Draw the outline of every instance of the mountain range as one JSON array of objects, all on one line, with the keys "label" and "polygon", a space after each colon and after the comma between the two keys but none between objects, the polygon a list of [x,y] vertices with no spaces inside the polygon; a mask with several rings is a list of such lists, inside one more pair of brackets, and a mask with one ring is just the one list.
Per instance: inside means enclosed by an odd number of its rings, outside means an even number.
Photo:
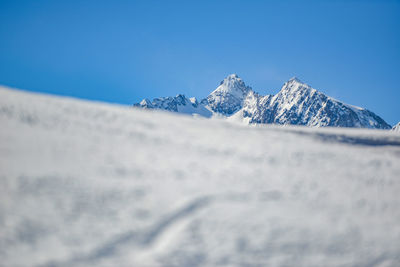
[{"label": "mountain range", "polygon": [[315,127],[349,127],[362,128],[391,129],[392,127],[376,114],[366,109],[347,104],[328,96],[305,83],[294,77],[284,83],[280,91],[274,95],[260,95],[244,83],[244,81],[235,74],[231,74],[221,81],[220,85],[205,98],[199,101],[195,98],[188,98],[184,95],[180,94],[174,97],[168,97],[156,98],[151,101],[146,99],[132,106],[148,109],[158,109],[181,113],[197,115],[205,117],[212,117],[214,116],[225,117],[229,120],[240,121],[251,124],[262,124],[301,125]]}]

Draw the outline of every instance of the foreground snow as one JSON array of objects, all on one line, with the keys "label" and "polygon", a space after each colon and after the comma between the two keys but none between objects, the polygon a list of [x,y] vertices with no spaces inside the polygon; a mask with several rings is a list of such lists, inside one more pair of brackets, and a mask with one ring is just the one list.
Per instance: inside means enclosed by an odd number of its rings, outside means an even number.
[{"label": "foreground snow", "polygon": [[195,118],[168,113],[131,109],[125,107],[26,93],[2,88],[0,94],[0,266],[213,266],[217,265],[238,266],[400,266],[400,136],[395,132],[351,129],[311,129],[299,127],[245,126],[224,121]]}]

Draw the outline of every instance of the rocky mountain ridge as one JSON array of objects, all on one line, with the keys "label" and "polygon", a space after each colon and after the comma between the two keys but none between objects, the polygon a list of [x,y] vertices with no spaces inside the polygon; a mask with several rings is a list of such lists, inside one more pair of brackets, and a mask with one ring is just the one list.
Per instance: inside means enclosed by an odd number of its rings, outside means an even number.
[{"label": "rocky mountain ridge", "polygon": [[145,99],[141,102],[133,105],[136,107],[151,109],[158,109],[181,113],[196,114],[206,117],[211,117],[214,115],[222,116],[232,120],[237,120],[252,124],[268,124],[272,123],[285,125],[289,124],[294,125],[302,125],[314,127],[349,127],[364,128],[391,129],[392,127],[376,114],[366,109],[346,104],[330,97],[294,77],[285,83],[276,95],[270,95],[262,96],[255,92],[252,88],[248,86],[235,74],[231,74],[226,77],[215,90],[211,92],[208,96],[199,102],[194,98],[188,98],[181,94],[174,97],[157,98],[152,101]]}]

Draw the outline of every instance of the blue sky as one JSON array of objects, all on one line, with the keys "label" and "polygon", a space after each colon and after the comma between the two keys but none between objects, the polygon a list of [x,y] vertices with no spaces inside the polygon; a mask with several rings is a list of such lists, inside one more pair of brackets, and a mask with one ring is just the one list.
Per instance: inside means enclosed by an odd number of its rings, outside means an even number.
[{"label": "blue sky", "polygon": [[400,120],[400,1],[393,0],[383,1],[234,1],[17,1],[0,1],[0,84],[28,90],[117,103],[130,104],[146,97],[171,96],[182,93],[188,96],[204,97],[215,88],[227,74],[236,73],[256,91],[262,94],[275,94],[285,81],[294,76],[333,97],[348,103],[371,109],[392,125]]}]

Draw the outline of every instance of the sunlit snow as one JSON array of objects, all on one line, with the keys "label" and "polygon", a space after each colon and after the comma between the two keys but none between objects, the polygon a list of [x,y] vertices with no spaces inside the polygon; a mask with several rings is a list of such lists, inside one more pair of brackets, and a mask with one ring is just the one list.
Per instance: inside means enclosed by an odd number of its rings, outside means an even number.
[{"label": "sunlit snow", "polygon": [[394,132],[379,130],[345,129],[244,125],[217,119],[208,119],[158,111],[136,109],[120,106],[36,94],[2,88],[0,92],[0,266],[377,266],[400,266],[400,135]]}]

